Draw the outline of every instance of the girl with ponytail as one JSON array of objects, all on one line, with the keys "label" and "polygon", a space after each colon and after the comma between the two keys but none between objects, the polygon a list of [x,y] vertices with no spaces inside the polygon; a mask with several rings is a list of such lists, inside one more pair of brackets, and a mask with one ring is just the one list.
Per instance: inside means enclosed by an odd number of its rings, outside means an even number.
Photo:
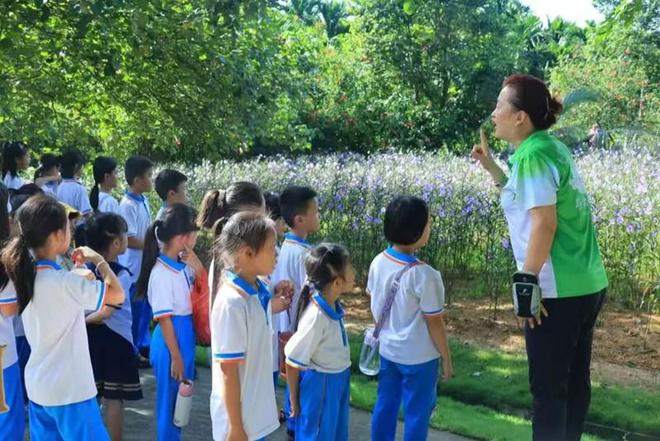
[{"label": "girl with ponytail", "polygon": [[119,213],[119,203],[111,194],[112,190],[117,187],[117,162],[111,157],[100,156],[95,159],[93,166],[94,185],[89,196],[90,203],[94,211],[103,212]]},{"label": "girl with ponytail", "polygon": [[101,255],[86,247],[77,248],[71,257],[80,265],[90,262],[95,265],[103,280],[92,280],[76,272],[65,271],[56,262],[57,257],[67,252],[71,241],[71,232],[66,212],[63,206],[51,197],[44,195],[37,195],[30,198],[22,205],[17,214],[18,237],[13,238],[2,253],[2,262],[16,290],[18,309],[22,316],[27,340],[32,350],[25,371],[25,379],[29,405],[31,439],[109,439],[102,421],[96,398],[97,393],[88,349],[84,315],[86,311],[98,311],[106,304],[123,304],[125,295],[119,281]]},{"label": "girl with ponytail", "polygon": [[154,329],[151,342],[150,359],[156,379],[156,403],[157,437],[158,441],[175,441],[181,439],[181,429],[173,425],[173,415],[178,388],[182,381],[194,379],[194,364],[196,339],[193,326],[191,293],[196,275],[201,273],[203,269],[201,262],[193,251],[197,239],[198,227],[195,222],[196,212],[185,204],[173,204],[165,209],[161,218],[155,221],[148,229],[145,237],[142,264],[136,292],[137,298],[143,298],[146,294],[153,311],[153,318],[157,324]]},{"label": "girl with ponytail", "polygon": [[307,280],[302,290],[297,306],[298,313],[293,326],[295,332],[285,347],[287,380],[291,404],[291,417],[295,417],[296,424],[295,433],[296,441],[321,440],[348,441],[348,428],[350,377],[350,349],[343,319],[345,313],[339,300],[341,294],[353,291],[355,274],[348,251],[344,247],[334,244],[320,244],[309,251],[305,258]]}]

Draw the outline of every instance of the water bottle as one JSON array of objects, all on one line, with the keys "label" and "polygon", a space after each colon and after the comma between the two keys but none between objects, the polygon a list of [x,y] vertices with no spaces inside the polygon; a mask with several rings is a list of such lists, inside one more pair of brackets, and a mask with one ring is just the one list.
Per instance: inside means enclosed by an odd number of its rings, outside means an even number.
[{"label": "water bottle", "polygon": [[379,342],[378,339],[373,336],[374,328],[370,327],[365,330],[363,343],[360,350],[359,367],[360,371],[365,375],[370,376],[375,376],[379,373],[380,367]]},{"label": "water bottle", "polygon": [[192,406],[193,382],[192,380],[183,380],[180,384],[176,400],[173,419],[174,425],[180,428],[187,426],[189,422]]}]

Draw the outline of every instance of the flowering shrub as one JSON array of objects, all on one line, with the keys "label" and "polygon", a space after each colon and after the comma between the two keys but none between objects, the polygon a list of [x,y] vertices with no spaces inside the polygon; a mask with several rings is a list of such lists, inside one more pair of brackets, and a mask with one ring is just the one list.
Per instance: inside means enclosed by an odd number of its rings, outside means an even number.
[{"label": "flowering shrub", "polygon": [[[496,190],[485,173],[470,160],[440,152],[436,153],[387,153],[368,156],[347,153],[316,156],[262,157],[240,162],[226,160],[182,169],[188,175],[191,196],[194,202],[199,202],[205,191],[215,188],[224,188],[232,181],[246,180],[257,183],[266,191],[279,191],[291,184],[309,185],[319,192],[322,226],[314,241],[326,240],[344,243],[351,251],[359,280],[365,281],[370,261],[386,246],[382,231],[382,221],[386,205],[397,194],[419,195],[429,203],[433,219],[432,235],[429,244],[420,253],[420,257],[442,272],[449,300],[458,293],[463,296],[489,296],[496,306],[499,299],[508,302],[510,277],[514,268],[508,233]],[[657,154],[648,149],[625,148],[619,151],[591,152],[576,157],[576,162],[593,202],[593,215],[603,256],[610,280],[610,297],[630,307],[647,310],[656,309],[660,271],[658,227],[660,220],[660,170],[657,166]]]}]

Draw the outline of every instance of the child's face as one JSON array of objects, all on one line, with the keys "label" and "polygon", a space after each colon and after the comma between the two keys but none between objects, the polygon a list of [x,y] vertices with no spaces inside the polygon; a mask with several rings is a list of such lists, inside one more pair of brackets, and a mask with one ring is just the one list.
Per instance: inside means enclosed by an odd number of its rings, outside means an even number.
[{"label": "child's face", "polygon": [[308,204],[307,210],[305,214],[296,216],[297,225],[307,233],[311,233],[318,232],[320,228],[320,216],[317,198],[313,198]]},{"label": "child's face", "polygon": [[58,176],[59,174],[59,168],[55,166],[45,171],[44,176],[47,177]]},{"label": "child's face", "polygon": [[194,232],[189,233],[184,236],[184,247],[191,250],[195,247],[197,240],[198,236],[198,232],[194,230]]},{"label": "child's face", "polygon": [[175,192],[171,190],[168,194],[167,200],[168,204],[188,204],[187,189],[187,184],[185,181],[180,183]]},{"label": "child's face", "polygon": [[248,262],[246,262],[246,266],[251,266],[256,271],[257,275],[266,276],[273,272],[276,262],[277,255],[276,254],[276,235],[274,230],[268,237],[261,249],[257,252],[248,253]]},{"label": "child's face", "polygon": [[111,173],[107,173],[105,174],[104,183],[107,187],[112,188],[116,188],[118,184],[117,179],[117,168],[115,168]]},{"label": "child's face", "polygon": [[122,254],[127,250],[128,246],[128,238],[127,234],[123,234],[120,238],[114,240],[112,245],[112,249],[111,250],[115,256],[118,256]]},{"label": "child's face", "polygon": [[30,151],[29,148],[23,156],[17,158],[16,163],[17,161],[17,169],[20,170],[24,170],[28,168],[30,163]]},{"label": "child's face", "polygon": [[151,169],[146,170],[143,175],[136,177],[133,182],[133,186],[135,191],[142,193],[147,193],[152,191],[153,187],[153,169],[149,168]]},{"label": "child's face", "polygon": [[354,288],[355,282],[355,272],[352,263],[349,262],[345,269],[343,277],[340,277],[335,280],[339,282],[338,291],[341,294],[352,292]]},{"label": "child's face", "polygon": [[54,233],[54,247],[57,255],[65,255],[68,251],[71,244],[72,232],[73,225],[67,218],[67,222],[66,227]]}]

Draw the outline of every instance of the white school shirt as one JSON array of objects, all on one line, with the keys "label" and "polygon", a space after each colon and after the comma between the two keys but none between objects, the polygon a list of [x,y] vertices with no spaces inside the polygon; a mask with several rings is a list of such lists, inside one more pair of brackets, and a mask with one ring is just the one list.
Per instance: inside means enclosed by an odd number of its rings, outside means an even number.
[{"label": "white school shirt", "polygon": [[399,287],[390,314],[379,335],[380,347],[380,355],[393,362],[408,365],[420,364],[439,358],[440,354],[431,339],[424,317],[439,315],[444,312],[444,287],[440,272],[410,255],[388,248],[372,261],[369,272],[367,290],[371,297],[371,309],[374,321],[378,320],[395,277],[409,262],[415,264],[401,277]]},{"label": "white school shirt", "polygon": [[9,189],[17,190],[21,187],[26,184],[25,180],[20,177],[21,176],[15,175],[17,176],[12,176],[10,172],[7,172],[4,177],[3,180],[4,185]]},{"label": "white school shirt", "polygon": [[305,256],[311,246],[307,241],[291,233],[287,233],[279,254],[277,259],[277,263],[274,271],[271,277],[272,286],[276,286],[280,281],[287,280],[293,284],[294,294],[291,304],[288,311],[284,311],[275,315],[274,323],[275,329],[282,332],[287,331],[293,331],[292,327],[295,322],[297,312],[296,307],[302,288],[305,284],[306,274],[304,263]]},{"label": "white school shirt", "polygon": [[45,184],[41,187],[45,194],[49,195],[55,198],[57,198],[57,191],[59,184],[59,183],[55,181],[52,181]]},{"label": "white school shirt", "polygon": [[69,205],[79,211],[83,216],[92,212],[92,208],[90,203],[88,194],[86,188],[78,181],[74,179],[63,179],[57,188],[57,199],[62,202]]},{"label": "white school shirt", "polygon": [[314,293],[308,306],[303,313],[296,331],[285,346],[286,363],[297,368],[305,370],[310,369],[324,373],[340,373],[351,366],[349,343],[343,321],[344,311],[338,300],[333,307],[318,293]]},{"label": "white school shirt", "polygon": [[159,209],[156,216],[156,220],[163,220],[164,214],[165,211],[168,206],[163,202],[163,203]]},{"label": "white school shirt", "polygon": [[212,370],[212,389],[210,401],[213,435],[215,441],[224,441],[228,432],[229,424],[224,398],[224,385],[219,363],[238,363],[241,408],[244,429],[250,441],[261,439],[276,430],[279,426],[271,366],[272,349],[271,336],[272,331],[268,324],[271,306],[268,288],[261,280],[257,280],[258,290],[232,272],[224,271],[223,280],[212,309],[211,324],[212,348],[214,363]]},{"label": "white school shirt", "polygon": [[153,311],[153,316],[154,320],[173,315],[178,316],[184,316],[192,314],[191,292],[194,284],[194,275],[191,268],[184,263],[174,260],[163,254],[161,254],[158,258],[150,274],[148,285],[148,299]]},{"label": "white school shirt", "polygon": [[[18,358],[17,356],[16,341],[14,330],[13,316],[9,317],[6,317],[0,314],[0,345],[6,345],[3,358],[0,361],[0,365],[4,370],[17,362]],[[17,305],[17,299],[15,289],[13,284],[10,279],[4,288],[0,292],[0,305]]]},{"label": "white school shirt", "polygon": [[[144,195],[138,195],[127,191],[122,198],[119,205],[119,214],[126,220],[128,227],[127,237],[135,237],[144,240],[148,228],[151,222],[151,216],[148,202]],[[139,277],[143,251],[141,250],[128,248],[125,253],[119,256],[119,263],[128,268],[133,275],[134,283]]]},{"label": "white school shirt", "polygon": [[99,190],[98,199],[98,211],[105,213],[114,213],[119,214],[119,204],[117,200],[110,194]]},{"label": "white school shirt", "polygon": [[42,406],[58,406],[82,402],[91,399],[97,395],[89,351],[84,311],[98,311],[103,305],[106,292],[106,283],[96,280],[91,281],[84,277],[64,270],[55,262],[44,260],[35,262],[37,272],[35,280],[33,297],[22,313],[26,337],[31,349],[31,353],[25,369],[25,384],[29,399]]}]

